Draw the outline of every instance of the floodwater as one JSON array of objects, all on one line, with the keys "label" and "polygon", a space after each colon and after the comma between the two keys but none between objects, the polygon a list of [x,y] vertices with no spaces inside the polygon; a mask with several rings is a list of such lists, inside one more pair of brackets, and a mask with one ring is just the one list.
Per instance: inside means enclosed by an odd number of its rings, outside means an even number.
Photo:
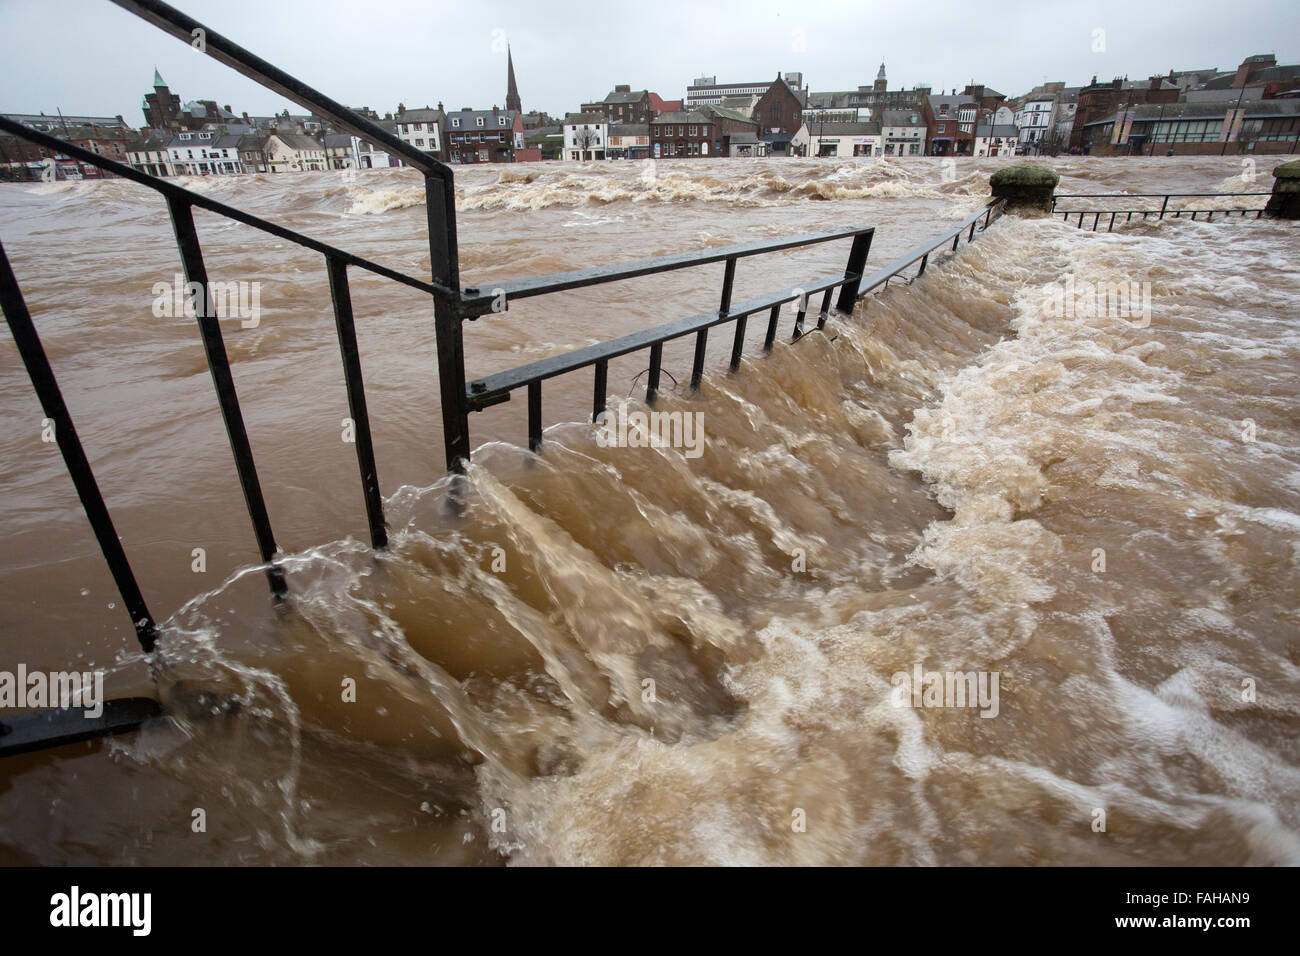
[{"label": "floodwater", "polygon": [[[1006,217],[910,285],[898,283],[793,345],[788,308],[772,355],[762,357],[763,315],[750,322],[743,368],[729,376],[730,326],[713,333],[703,390],[687,394],[693,340],[667,347],[659,412],[693,416],[705,440],[694,447],[608,447],[590,423],[590,369],[545,383],[543,452],[527,453],[525,395],[471,416],[473,456],[461,515],[447,508],[431,302],[418,291],[352,269],[352,291],[391,549],[371,551],[324,265],[319,255],[203,212],[195,213],[211,280],[250,284],[259,312],[221,322],[291,596],[278,607],[269,598],[194,321],[159,305],[180,267],[163,201],[139,186],[115,181],[0,186],[0,233],[147,601],[163,625],[154,685],[10,337],[0,335],[0,670],[103,670],[109,695],[161,694],[170,715],[135,735],[0,761],[0,863],[552,864],[1300,864],[1300,233],[1272,221],[1135,221],[1095,234],[1046,218]],[[491,166],[456,171],[463,285],[859,224],[877,227],[869,264],[883,264],[980,208],[999,160],[775,160]],[[421,182],[407,170],[187,180],[186,186],[418,277],[429,275]],[[717,307],[720,264],[525,301],[464,327],[470,378]],[[1064,192],[1268,190],[1273,158],[1056,159]],[[848,243],[840,242],[740,261],[735,301],[843,269]],[[610,408],[644,412],[645,352],[610,363]],[[1097,284],[1133,291],[1117,312],[1078,295]],[[1222,200],[1175,200],[1170,209],[1221,207]]]}]

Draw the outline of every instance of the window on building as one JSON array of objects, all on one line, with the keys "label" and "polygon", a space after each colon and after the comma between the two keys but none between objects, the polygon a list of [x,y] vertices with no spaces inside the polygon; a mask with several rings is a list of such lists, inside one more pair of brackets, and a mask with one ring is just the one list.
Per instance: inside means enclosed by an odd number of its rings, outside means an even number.
[{"label": "window on building", "polygon": [[460,122],[459,118],[453,118],[451,122],[453,128],[459,128]]},{"label": "window on building", "polygon": [[484,117],[478,117],[476,125],[479,127],[484,127]]}]

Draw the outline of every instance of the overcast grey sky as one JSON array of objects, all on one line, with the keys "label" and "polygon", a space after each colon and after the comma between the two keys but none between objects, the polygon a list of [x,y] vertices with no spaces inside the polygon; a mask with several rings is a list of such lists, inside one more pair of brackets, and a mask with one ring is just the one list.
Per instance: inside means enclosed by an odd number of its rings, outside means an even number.
[{"label": "overcast grey sky", "polygon": [[[961,87],[972,79],[1012,96],[1048,79],[1076,85],[1125,74],[1133,78],[1173,69],[1233,68],[1249,53],[1275,53],[1282,64],[1300,61],[1300,4],[1294,0],[1164,0],[1098,0],[1094,2],[929,0],[881,3],[853,0],[671,0],[627,4],[618,0],[471,0],[462,3],[409,0],[178,0],[175,4],[205,24],[348,105],[391,111],[398,105],[504,106],[506,57],[494,49],[494,39],[511,43],[523,107],[562,114],[624,82],[678,99],[694,76],[715,75],[723,82],[768,79],[783,71],[802,71],[813,90],[840,90],[871,83],[884,59],[891,89],[926,83],[935,89]],[[184,101],[205,97],[253,114],[268,114],[289,104],[105,0],[0,0],[0,111],[117,115],[139,127],[143,95],[151,88],[154,65]],[[1104,30],[1104,52],[1093,52],[1096,29]]]}]

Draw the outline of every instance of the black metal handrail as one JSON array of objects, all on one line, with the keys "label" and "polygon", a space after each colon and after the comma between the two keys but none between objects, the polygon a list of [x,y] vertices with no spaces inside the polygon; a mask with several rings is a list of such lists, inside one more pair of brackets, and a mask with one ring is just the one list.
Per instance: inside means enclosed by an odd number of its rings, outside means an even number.
[{"label": "black metal handrail", "polygon": [[[1233,207],[1209,209],[1168,209],[1170,198],[1224,198],[1244,196],[1271,196],[1269,192],[1199,192],[1194,193],[1117,193],[1095,194],[1057,194],[1053,196],[1052,215],[1061,215],[1063,222],[1069,222],[1071,216],[1078,215],[1077,228],[1082,229],[1086,216],[1093,216],[1092,231],[1098,231],[1101,217],[1109,215],[1108,232],[1112,231],[1118,216],[1125,215],[1124,222],[1132,221],[1134,215],[1140,214],[1144,220],[1152,216],[1162,221],[1167,215],[1181,219],[1184,213],[1190,213],[1190,218],[1194,221],[1199,213],[1206,216],[1205,221],[1212,221],[1216,212],[1228,218],[1235,213],[1244,219],[1248,213],[1254,213],[1256,219],[1262,218],[1265,207]],[[1164,199],[1159,209],[1056,209],[1059,199],[1097,199],[1118,200],[1152,198]]]},{"label": "black metal handrail", "polygon": [[[431,271],[429,281],[410,276],[0,116],[1,130],[158,192],[167,204],[188,288],[202,291],[194,296],[195,315],[265,574],[277,599],[286,594],[286,583],[207,277],[192,210],[203,209],[319,253],[325,259],[372,546],[383,550],[388,542],[362,375],[347,270],[352,266],[419,290],[432,297],[447,470],[461,473],[470,457],[468,413],[508,399],[512,390],[526,386],[529,396],[529,446],[535,450],[541,445],[541,381],[565,372],[595,365],[595,410],[603,411],[608,359],[642,348],[652,352],[646,400],[656,400],[663,343],[693,333],[697,336],[691,388],[700,386],[710,327],[736,322],[730,368],[739,367],[748,315],[769,310],[764,350],[772,349],[782,304],[797,301],[793,339],[802,337],[809,294],[823,293],[816,326],[823,329],[831,312],[832,293],[839,287],[838,311],[851,314],[854,303],[920,258],[922,274],[930,253],[951,239],[954,252],[966,230],[973,241],[981,217],[985,229],[1004,204],[992,201],[937,240],[862,283],[874,228],[866,226],[704,250],[502,283],[485,293],[477,287],[460,288],[453,177],[450,168],[166,4],[152,0],[112,0],[188,44],[203,30],[204,52],[342,128],[386,147],[424,175]],[[481,379],[466,386],[462,323],[498,311],[499,303],[713,263],[726,263],[718,309]],[[5,250],[0,243],[0,304],[45,413],[54,422],[57,443],[145,654],[152,660],[158,630],[114,527]],[[731,295],[738,259],[847,238],[853,239],[844,272],[733,305]],[[0,755],[130,730],[158,710],[155,702],[144,699],[109,700],[105,718],[93,723],[67,711],[46,711],[0,722]]]},{"label": "black metal handrail", "polygon": [[[887,287],[889,281],[900,274],[914,263],[920,261],[920,267],[909,283],[922,276],[926,270],[930,254],[952,241],[951,251],[956,252],[961,235],[969,229],[967,242],[973,241],[978,227],[980,232],[987,229],[995,216],[1000,216],[1006,207],[1006,199],[991,201],[983,208],[965,219],[950,232],[921,244],[877,272],[868,280],[860,294],[864,295],[883,285]],[[985,220],[982,226],[978,223],[981,217]]]},{"label": "black metal handrail", "polygon": [[1066,194],[1056,193],[1053,197],[1053,202],[1062,198],[1201,198],[1244,195],[1248,196],[1259,195],[1268,196],[1272,194],[1267,191],[1245,191],[1228,193],[1222,192],[1181,192],[1159,193],[1128,193]]},{"label": "black metal handrail", "polygon": [[[653,405],[658,394],[664,343],[693,334],[696,338],[689,389],[696,392],[701,384],[707,352],[708,332],[716,326],[735,321],[729,368],[734,373],[740,366],[749,315],[767,311],[769,316],[762,350],[769,353],[775,341],[782,305],[796,305],[792,340],[803,336],[809,296],[822,292],[816,327],[823,330],[831,313],[831,296],[837,287],[841,292],[834,311],[850,315],[855,302],[920,259],[923,275],[930,254],[951,241],[955,252],[964,232],[972,242],[982,219],[984,229],[1004,207],[1004,200],[992,201],[940,237],[923,244],[871,277],[863,289],[864,270],[875,228],[865,226],[765,242],[750,243],[499,284],[486,293],[476,289],[471,302],[480,315],[488,312],[490,303],[504,298],[543,294],[721,261],[726,263],[719,308],[478,378],[470,383],[465,400],[473,412],[510,400],[513,390],[528,388],[528,445],[535,452],[542,445],[541,390],[543,380],[594,366],[592,421],[606,411],[608,362],[616,357],[649,348],[646,402]],[[730,302],[736,266],[740,258],[850,237],[853,241],[844,273],[824,277],[738,303]]]}]

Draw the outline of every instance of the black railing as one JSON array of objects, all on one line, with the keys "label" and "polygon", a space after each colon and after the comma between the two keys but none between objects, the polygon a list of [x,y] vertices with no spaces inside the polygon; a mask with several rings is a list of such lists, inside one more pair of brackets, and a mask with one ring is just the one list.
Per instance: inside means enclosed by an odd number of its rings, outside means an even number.
[{"label": "black railing", "polygon": [[[1058,194],[1053,196],[1052,214],[1061,216],[1064,222],[1069,222],[1072,216],[1077,216],[1077,227],[1083,229],[1086,216],[1093,217],[1091,231],[1098,231],[1103,216],[1109,216],[1107,232],[1113,231],[1118,216],[1126,217],[1120,222],[1130,222],[1136,214],[1145,219],[1153,217],[1161,220],[1167,217],[1182,218],[1185,213],[1194,221],[1198,214],[1206,216],[1205,221],[1212,221],[1216,212],[1226,218],[1237,213],[1242,219],[1253,213],[1256,219],[1261,218],[1265,207],[1232,207],[1209,209],[1168,208],[1170,198],[1224,198],[1244,196],[1271,196],[1270,192],[1250,192],[1228,193],[1179,193],[1157,194],[1127,193],[1099,194]],[[1163,199],[1159,208],[1093,209],[1056,209],[1057,203],[1063,199],[1094,199],[1117,200],[1142,199]]]},{"label": "black railing", "polygon": [[[593,417],[603,412],[609,360],[648,347],[651,361],[645,396],[651,404],[657,397],[663,344],[692,333],[696,336],[691,388],[701,386],[710,328],[734,321],[729,368],[739,367],[749,315],[768,312],[763,351],[772,349],[783,304],[794,303],[793,340],[803,336],[810,295],[822,293],[816,328],[823,329],[831,314],[833,292],[840,289],[834,309],[848,315],[857,301],[920,260],[920,276],[935,249],[970,241],[1002,211],[1003,203],[992,201],[949,231],[868,278],[864,271],[875,229],[866,226],[698,251],[497,284],[487,293],[475,287],[460,289],[453,180],[450,168],[158,0],[112,0],[188,44],[202,29],[205,52],[246,76],[304,106],[342,130],[384,146],[424,175],[432,276],[427,280],[407,275],[0,116],[0,130],[159,192],[167,205],[204,349],[263,567],[276,600],[287,594],[286,582],[216,312],[193,212],[197,207],[322,254],[327,272],[372,546],[383,550],[388,542],[347,274],[351,266],[428,293],[433,305],[446,464],[450,473],[462,472],[470,457],[469,413],[507,400],[517,388],[528,388],[530,449],[541,447],[541,389],[544,379],[594,366]],[[515,300],[715,263],[725,263],[719,307],[713,310],[466,383],[462,322],[493,313]],[[46,415],[54,422],[56,439],[145,655],[153,654],[158,629],[130,566],[4,249],[0,244],[0,303]],[[68,710],[51,710],[0,721],[0,755],[130,730],[159,711],[154,700],[133,698],[106,702],[105,716],[93,722]],[[843,239],[852,239],[844,271],[740,303],[730,301],[738,262],[743,258]]]},{"label": "black railing", "polygon": [[[715,326],[735,322],[728,368],[736,372],[742,357],[749,315],[768,312],[762,351],[769,352],[774,345],[783,305],[794,305],[793,341],[803,336],[809,297],[821,292],[816,328],[823,329],[830,316],[833,292],[840,289],[834,311],[850,315],[857,300],[881,286],[920,259],[923,275],[931,252],[950,243],[955,252],[964,234],[968,242],[1004,208],[1002,201],[992,201],[961,222],[952,231],[924,244],[869,278],[864,272],[875,228],[865,226],[764,242],[750,243],[497,284],[490,291],[469,290],[464,302],[477,316],[496,311],[511,299],[540,295],[725,261],[719,308],[470,381],[465,399],[473,412],[510,400],[513,390],[528,388],[528,444],[536,452],[542,445],[541,390],[543,380],[594,366],[592,420],[596,420],[606,409],[608,364],[611,359],[648,348],[650,354],[645,401],[653,405],[658,395],[663,345],[694,333],[695,347],[689,388],[698,390],[703,376],[709,331]],[[853,237],[845,271],[734,304],[731,300],[737,262],[742,258]]]}]

